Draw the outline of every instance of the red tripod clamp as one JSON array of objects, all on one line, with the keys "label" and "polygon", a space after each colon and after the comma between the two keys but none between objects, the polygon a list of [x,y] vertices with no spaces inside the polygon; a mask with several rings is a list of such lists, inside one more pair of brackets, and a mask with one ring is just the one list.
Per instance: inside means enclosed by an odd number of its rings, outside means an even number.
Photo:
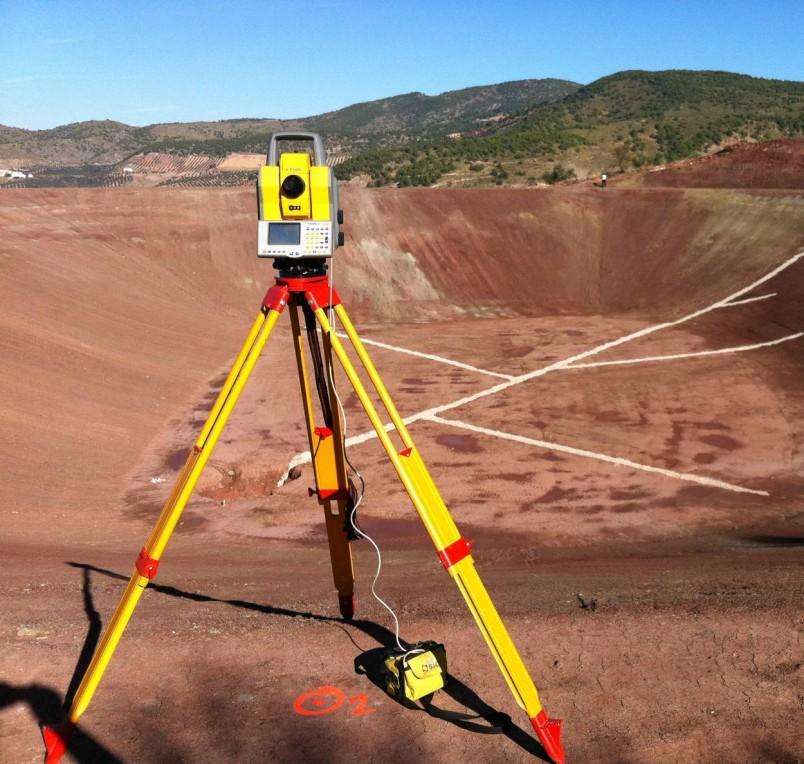
[{"label": "red tripod clamp", "polygon": [[158,570],[159,560],[152,558],[144,547],[140,552],[135,564],[135,566],[140,575],[152,580],[156,577]]},{"label": "red tripod clamp", "polygon": [[309,303],[312,309],[333,307],[341,304],[341,299],[336,290],[331,285],[327,275],[306,277],[290,277],[276,276],[276,286],[269,289],[269,293],[278,287],[284,289],[298,300],[303,300]]}]

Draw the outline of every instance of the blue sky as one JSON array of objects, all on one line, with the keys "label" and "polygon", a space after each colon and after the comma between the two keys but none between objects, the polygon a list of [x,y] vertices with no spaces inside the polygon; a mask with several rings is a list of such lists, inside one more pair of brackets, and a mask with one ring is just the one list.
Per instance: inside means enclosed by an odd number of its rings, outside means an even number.
[{"label": "blue sky", "polygon": [[804,0],[662,2],[658,0],[595,2],[470,2],[381,2],[342,0],[296,0],[292,2],[131,0],[127,1],[0,0],[0,124],[40,129],[76,121],[111,118],[131,124],[250,117],[294,117],[315,114],[354,103],[416,90],[431,94],[462,87],[523,78],[556,77],[585,83],[619,70],[681,68],[730,70],[765,77],[804,80]]}]

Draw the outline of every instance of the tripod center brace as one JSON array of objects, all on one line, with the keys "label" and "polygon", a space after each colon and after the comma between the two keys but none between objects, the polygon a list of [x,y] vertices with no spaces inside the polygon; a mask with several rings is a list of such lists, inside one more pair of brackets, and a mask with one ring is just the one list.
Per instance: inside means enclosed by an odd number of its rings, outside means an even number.
[{"label": "tripod center brace", "polygon": [[[469,543],[461,536],[387,390],[326,274],[295,278],[280,273],[274,286],[268,290],[258,315],[148,539],[137,558],[134,571],[76,693],[64,723],[56,727],[43,727],[47,764],[56,764],[66,750],[72,733],[93,696],[144,589],[154,577],[167,544],[222,431],[282,312],[288,306],[318,498],[324,509],[334,579],[342,615],[349,620],[354,614],[354,576],[349,531],[344,522],[350,497],[339,408],[331,377],[328,373],[321,390],[321,374],[316,375],[323,407],[328,398],[331,426],[316,428],[298,312],[300,306],[311,323],[313,315],[321,331],[327,369],[334,355],[338,359],[437,550],[441,563],[457,584],[518,705],[526,712],[544,749],[557,764],[564,764],[565,757],[560,738],[561,720],[548,718],[533,682],[475,568]],[[340,339],[331,329],[326,310],[332,307],[404,446],[397,449]],[[311,341],[316,338],[315,326],[307,325]]]}]

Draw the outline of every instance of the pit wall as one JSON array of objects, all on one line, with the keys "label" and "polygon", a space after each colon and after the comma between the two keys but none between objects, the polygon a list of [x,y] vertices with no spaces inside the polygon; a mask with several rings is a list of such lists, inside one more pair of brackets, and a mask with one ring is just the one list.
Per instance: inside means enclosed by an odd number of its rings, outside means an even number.
[{"label": "pit wall", "polygon": [[[0,352],[2,359],[0,422],[7,436],[0,441],[0,467],[15,478],[0,486],[0,515],[8,538],[35,538],[40,516],[59,528],[78,507],[86,517],[101,517],[119,500],[121,480],[158,431],[175,426],[174,415],[202,397],[230,362],[272,278],[271,263],[257,260],[255,198],[250,189],[174,190],[128,189],[6,190],[0,210]],[[648,321],[666,320],[724,297],[763,275],[804,246],[804,209],[800,193],[598,189],[405,190],[343,189],[348,245],[336,255],[333,277],[357,322],[418,321],[469,316],[635,312]],[[753,332],[761,319],[773,328],[767,338],[800,328],[804,282],[791,298],[762,301],[751,314]]]},{"label": "pit wall", "polygon": [[674,317],[740,288],[804,246],[804,192],[745,192],[722,190],[607,190],[583,189],[418,190],[414,189],[346,190],[343,196],[350,246],[337,256],[336,277],[374,318],[410,320],[460,315],[587,314],[639,311],[657,318]]},{"label": "pit wall", "polygon": [[[332,275],[357,319],[418,321],[465,316],[604,313],[636,311],[658,318],[672,317],[740,288],[804,246],[804,192],[659,189],[345,189],[342,194],[347,246],[336,253]],[[255,258],[256,204],[251,190],[72,189],[68,190],[20,190],[4,195],[0,218],[4,233],[0,251],[7,278],[0,284],[0,296],[9,313],[65,308],[88,300],[113,312],[122,308],[135,314],[146,304],[150,314],[175,324],[223,312],[250,314],[272,278],[271,262]],[[74,321],[73,311],[65,311],[65,321]]]}]

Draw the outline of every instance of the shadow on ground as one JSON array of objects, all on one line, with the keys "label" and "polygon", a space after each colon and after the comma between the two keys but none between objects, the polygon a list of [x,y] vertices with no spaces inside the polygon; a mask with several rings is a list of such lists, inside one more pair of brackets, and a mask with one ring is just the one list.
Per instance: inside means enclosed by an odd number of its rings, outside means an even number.
[{"label": "shadow on ground", "polygon": [[[516,725],[509,715],[498,711],[486,703],[469,687],[451,674],[447,674],[447,679],[443,691],[457,702],[475,713],[469,714],[439,708],[433,701],[433,695],[421,699],[422,707],[414,703],[393,698],[399,705],[411,710],[423,710],[431,716],[453,724],[461,729],[480,734],[503,734],[526,751],[548,762],[550,761],[538,741]],[[378,635],[356,623],[354,625],[383,643],[383,647],[370,649],[360,654],[355,660],[355,672],[366,675],[373,684],[385,692],[384,660],[386,656],[386,648],[395,647],[395,636],[385,628],[372,623],[382,634]],[[404,641],[400,640],[404,646],[409,647]]]},{"label": "shadow on ground", "polygon": [[[15,686],[5,682],[0,682],[0,711],[19,702],[26,703],[41,725],[55,726],[62,721],[90,661],[100,636],[102,623],[100,616],[94,607],[91,590],[90,571],[86,568],[82,570],[83,580],[82,588],[85,613],[89,622],[89,626],[80,655],[72,676],[67,693],[64,697],[53,688],[38,684],[21,685]],[[69,748],[71,754],[82,764],[121,764],[121,760],[79,727],[74,731]]]},{"label": "shadow on ground", "polygon": [[746,537],[746,540],[755,544],[776,547],[795,547],[804,546],[804,537],[798,536],[755,535]]},{"label": "shadow on ground", "polygon": [[[149,588],[160,594],[201,602],[218,603],[271,615],[295,618],[300,617],[330,623],[342,629],[361,652],[355,659],[355,672],[364,674],[384,692],[381,656],[385,649],[396,645],[395,634],[373,621],[357,620],[345,622],[338,618],[251,602],[239,599],[225,599],[194,592],[188,592],[175,587],[151,583]],[[477,693],[450,673],[443,691],[473,713],[469,714],[439,708],[431,699],[423,703],[423,708],[412,704],[399,704],[409,709],[421,711],[470,732],[481,734],[502,734],[529,753],[545,761],[550,761],[537,740],[515,724],[508,715],[498,711],[484,702]],[[82,571],[83,578],[84,608],[90,625],[79,660],[74,671],[65,702],[61,704],[59,695],[50,688],[10,688],[10,692],[28,692],[29,704],[41,723],[51,724],[59,721],[70,702],[90,661],[101,634],[101,620],[92,602],[90,576],[92,572],[126,582],[128,577],[113,571],[84,563],[70,562],[66,564]],[[119,760],[82,732],[79,726],[69,748],[80,762],[113,762]],[[376,641],[381,646],[364,652],[353,640],[344,623],[351,625]],[[8,702],[22,699],[17,696]],[[0,693],[0,699],[5,699],[5,694]],[[400,640],[404,646],[408,644],[405,640]]]}]

